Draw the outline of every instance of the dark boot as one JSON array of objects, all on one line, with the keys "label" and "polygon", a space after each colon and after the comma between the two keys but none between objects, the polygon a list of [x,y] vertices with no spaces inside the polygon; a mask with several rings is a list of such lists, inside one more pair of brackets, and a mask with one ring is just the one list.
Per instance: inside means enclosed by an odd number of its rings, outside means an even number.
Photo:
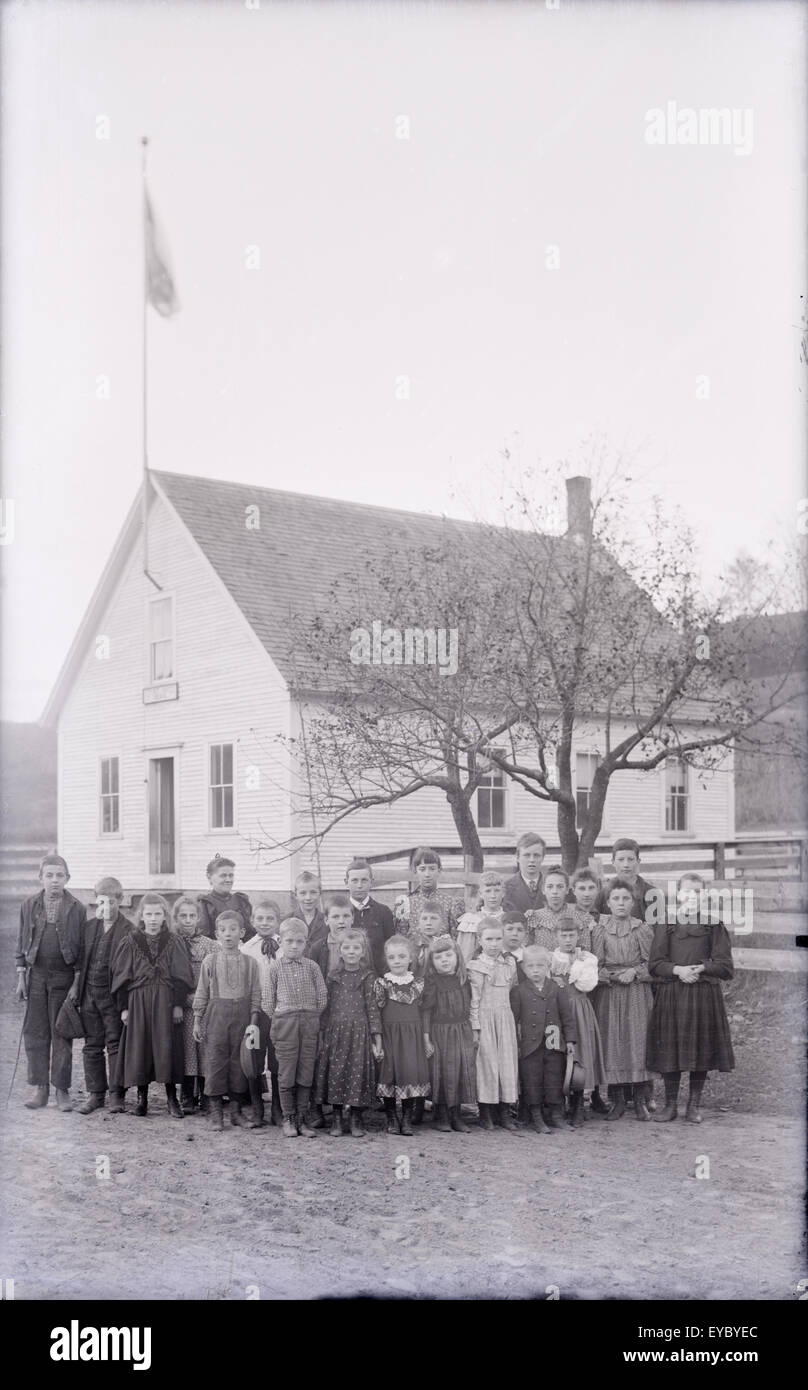
[{"label": "dark boot", "polygon": [[700,1107],[702,1093],[706,1079],[706,1073],[691,1072],[688,1101],[685,1119],[691,1123],[700,1124],[703,1118]]},{"label": "dark boot", "polygon": [[330,1137],[343,1137],[343,1127],[342,1123],[343,1115],[343,1106],[334,1105],[332,1111],[332,1123],[329,1131]]},{"label": "dark boot", "polygon": [[492,1108],[490,1104],[481,1102],[478,1107],[479,1111],[479,1121],[481,1129],[488,1131],[493,1131],[494,1127],[493,1117],[491,1113]]},{"label": "dark boot", "polygon": [[450,1127],[452,1131],[466,1134],[470,1132],[469,1128],[464,1122],[461,1115],[461,1110],[459,1106],[450,1107],[449,1113],[450,1117]]},{"label": "dark boot", "polygon": [[248,1122],[246,1117],[243,1113],[242,1108],[245,1098],[245,1093],[236,1094],[231,1092],[229,1104],[229,1114],[231,1126],[238,1127],[248,1127]]},{"label": "dark boot", "polygon": [[279,1127],[283,1124],[283,1112],[281,1104],[279,1087],[277,1074],[271,1074],[271,1119],[273,1124]]},{"label": "dark boot", "polygon": [[222,1132],[224,1128],[223,1101],[222,1096],[213,1096],[207,1098],[209,1102],[209,1111],[211,1118],[211,1128],[215,1131]]},{"label": "dark boot", "polygon": [[647,1105],[647,1095],[645,1083],[638,1083],[633,1086],[635,1113],[637,1120],[644,1121],[649,1121],[651,1117]]},{"label": "dark boot", "polygon": [[609,1085],[608,1092],[611,1105],[606,1117],[608,1121],[618,1120],[625,1114],[626,1103],[623,1085]]},{"label": "dark boot", "polygon": [[654,1095],[654,1082],[650,1080],[644,1083],[645,1099],[645,1103],[648,1110],[652,1113],[656,1112],[657,1107]]},{"label": "dark boot", "polygon": [[195,1080],[193,1076],[185,1075],[181,1084],[181,1102],[182,1110],[184,1115],[193,1115],[195,1108],[195,1101],[194,1090]]},{"label": "dark boot", "polygon": [[531,1120],[531,1125],[534,1131],[539,1134],[551,1134],[552,1130],[545,1123],[542,1111],[542,1107],[539,1105],[529,1107],[529,1112]]},{"label": "dark boot", "polygon": [[308,1124],[312,1130],[325,1129],[326,1123],[322,1104],[315,1104],[312,1108],[312,1113],[309,1119]]},{"label": "dark boot", "polygon": [[583,1126],[584,1122],[584,1096],[582,1091],[571,1092],[570,1101],[571,1108],[570,1112],[569,1123],[571,1128],[578,1128]]},{"label": "dark boot", "polygon": [[550,1129],[562,1130],[564,1126],[563,1110],[560,1104],[551,1104],[547,1106],[547,1123]]},{"label": "dark boot", "polygon": [[197,1079],[197,1090],[199,1109],[200,1113],[206,1115],[211,1112],[211,1098],[205,1092],[205,1088],[204,1077],[200,1075]]},{"label": "dark boot", "polygon": [[310,1087],[297,1086],[296,1092],[297,1125],[298,1133],[303,1137],[316,1137],[316,1129],[309,1125],[307,1121],[310,1099]]},{"label": "dark boot", "polygon": [[297,1117],[293,1112],[292,1114],[284,1114],[282,1122],[282,1130],[284,1138],[298,1138]]},{"label": "dark boot", "polygon": [[70,1113],[73,1109],[71,1098],[67,1090],[57,1088],[56,1092],[57,1106],[59,1110],[65,1113]]},{"label": "dark boot", "polygon": [[77,1113],[85,1115],[89,1114],[98,1109],[104,1108],[105,1100],[105,1092],[99,1093],[91,1093],[83,1105],[79,1107]]},{"label": "dark boot", "polygon": [[110,1093],[108,1108],[109,1113],[125,1113],[125,1089],[121,1088],[114,1088]]},{"label": "dark boot", "polygon": [[350,1133],[352,1137],[366,1137],[366,1131],[362,1119],[363,1112],[361,1108],[357,1107],[351,1107],[350,1114]]},{"label": "dark boot", "polygon": [[499,1110],[500,1123],[501,1127],[511,1132],[516,1132],[516,1125],[513,1117],[511,1113],[511,1107],[509,1103],[500,1103]]},{"label": "dark boot", "polygon": [[183,1111],[178,1102],[176,1092],[176,1088],[174,1084],[166,1084],[165,1088],[167,1100],[167,1107],[169,1116],[180,1119],[183,1119]]},{"label": "dark boot", "polygon": [[678,1096],[680,1084],[681,1072],[670,1073],[664,1074],[665,1095],[665,1105],[662,1111],[654,1116],[654,1122],[663,1123],[674,1121],[678,1116]]},{"label": "dark boot", "polygon": [[402,1114],[399,1131],[402,1136],[409,1137],[413,1136],[412,1120],[413,1108],[413,1099],[404,1099],[401,1106]]},{"label": "dark boot", "polygon": [[249,1088],[251,1104],[251,1115],[247,1126],[253,1129],[259,1128],[264,1125],[264,1105],[261,1086],[261,1078],[255,1078],[249,1080]]},{"label": "dark boot", "polygon": [[435,1121],[434,1125],[435,1129],[441,1132],[451,1132],[452,1127],[449,1121],[448,1109],[446,1103],[437,1103],[435,1109]]},{"label": "dark boot", "polygon": [[148,1086],[137,1086],[137,1104],[134,1112],[136,1116],[142,1117],[147,1115],[148,1107]]},{"label": "dark boot", "polygon": [[421,1125],[423,1121],[425,1106],[425,1100],[422,1096],[413,1099],[412,1118],[412,1122],[413,1126]]},{"label": "dark boot", "polygon": [[49,1086],[37,1086],[33,1095],[29,1100],[24,1103],[26,1108],[33,1109],[42,1108],[48,1106],[49,1094]]},{"label": "dark boot", "polygon": [[399,1128],[396,1115],[396,1105],[394,1097],[383,1097],[384,1108],[386,1117],[387,1134],[399,1134]]},{"label": "dark boot", "polygon": [[608,1114],[609,1106],[604,1101],[600,1093],[600,1088],[597,1087],[593,1090],[590,1102],[590,1108],[593,1112],[604,1115]]}]

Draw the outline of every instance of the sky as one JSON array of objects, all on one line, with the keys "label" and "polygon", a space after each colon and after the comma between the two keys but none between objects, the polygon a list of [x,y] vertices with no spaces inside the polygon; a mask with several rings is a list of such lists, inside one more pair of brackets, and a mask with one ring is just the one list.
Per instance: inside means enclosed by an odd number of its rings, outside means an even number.
[{"label": "sky", "polygon": [[[496,516],[504,449],[522,466],[563,460],[568,473],[585,467],[585,440],[595,431],[615,451],[638,450],[637,518],[655,491],[693,525],[705,586],[742,550],[760,554],[769,538],[794,535],[805,479],[806,370],[798,353],[805,278],[805,7],[784,0],[640,3],[319,3],[17,0],[2,5],[2,162],[2,667],[0,708],[5,719],[38,718],[140,481],[143,453],[141,140],[149,136],[148,185],[171,258],[181,312],[148,319],[148,450],[151,467],[456,516]],[[689,110],[733,110],[737,133],[726,143],[680,143]],[[665,143],[649,143],[649,112],[663,110]]]}]

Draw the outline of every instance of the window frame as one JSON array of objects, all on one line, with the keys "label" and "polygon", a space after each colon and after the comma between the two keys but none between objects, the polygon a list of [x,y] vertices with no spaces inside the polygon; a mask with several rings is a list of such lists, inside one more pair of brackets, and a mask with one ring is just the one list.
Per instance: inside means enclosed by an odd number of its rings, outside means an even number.
[{"label": "window frame", "polygon": [[[122,759],[119,751],[98,754],[97,763],[97,814],[98,836],[105,840],[122,838],[121,822],[122,818],[122,806],[121,773]],[[117,764],[117,793],[103,793],[103,764],[114,760]],[[105,797],[110,798],[115,797],[117,801],[117,830],[104,830],[103,806]]]},{"label": "window frame", "polygon": [[[499,769],[491,765],[485,777],[497,775],[503,780],[501,786],[496,787],[480,784],[475,791],[474,820],[479,833],[489,835],[509,833],[511,826],[510,820],[511,814],[510,779]],[[486,792],[490,795],[498,790],[502,796],[502,825],[482,825],[480,821],[480,792]],[[506,751],[498,749],[494,751]]]},{"label": "window frame", "polygon": [[[148,688],[175,684],[177,680],[176,606],[176,598],[173,590],[163,590],[149,596],[147,602],[146,635],[146,684]],[[170,602],[170,638],[159,640],[171,642],[172,666],[171,674],[167,676],[155,677],[153,673],[153,649],[156,644],[152,639],[152,614],[154,606],[162,602]]]},{"label": "window frame", "polygon": [[[579,805],[578,801],[579,791],[584,791],[591,796],[591,782],[588,788],[580,789],[578,781],[578,757],[584,757],[595,760],[595,772],[602,761],[601,754],[595,749],[587,747],[581,747],[574,750],[574,774],[573,781],[576,810],[576,831],[580,832],[581,828],[578,822],[579,816]],[[600,839],[605,833],[605,803],[603,821],[598,837]]]},{"label": "window frame", "polygon": [[[238,835],[238,805],[237,796],[238,768],[237,755],[238,741],[234,736],[209,739],[205,746],[205,773],[204,782],[206,807],[205,816],[206,834],[211,835]],[[212,800],[213,784],[211,780],[211,755],[214,748],[222,748],[229,745],[232,751],[232,825],[216,827],[212,824]],[[216,785],[225,786],[229,784],[222,783]]]},{"label": "window frame", "polygon": [[[667,836],[673,836],[684,837],[693,836],[692,815],[692,803],[691,768],[676,754],[671,754],[662,764],[663,771],[662,782],[662,802],[663,808],[662,815],[663,833]],[[675,801],[684,803],[684,828],[670,828],[668,824],[669,803],[668,780],[668,768],[674,762],[681,768],[684,776],[684,794],[672,793],[671,796]]]}]

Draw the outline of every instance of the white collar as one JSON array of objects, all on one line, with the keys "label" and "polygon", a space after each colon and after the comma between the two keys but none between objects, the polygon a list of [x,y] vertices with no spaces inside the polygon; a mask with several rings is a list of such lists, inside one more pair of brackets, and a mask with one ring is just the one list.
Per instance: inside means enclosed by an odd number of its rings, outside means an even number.
[{"label": "white collar", "polygon": [[386,972],[383,978],[395,985],[406,985],[414,982],[414,975],[409,971],[403,975],[395,976],[391,972]]},{"label": "white collar", "polygon": [[350,901],[352,906],[357,909],[364,909],[370,906],[370,894],[363,902],[356,901],[353,897],[350,897]]}]

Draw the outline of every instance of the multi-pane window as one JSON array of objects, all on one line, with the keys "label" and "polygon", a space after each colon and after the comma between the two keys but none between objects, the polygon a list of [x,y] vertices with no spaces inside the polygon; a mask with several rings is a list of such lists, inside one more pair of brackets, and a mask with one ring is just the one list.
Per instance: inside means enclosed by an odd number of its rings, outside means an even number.
[{"label": "multi-pane window", "polygon": [[576,811],[576,825],[578,830],[582,829],[590,804],[593,781],[599,762],[598,754],[586,752],[578,752],[576,756],[576,777],[575,781]]},{"label": "multi-pane window", "polygon": [[174,678],[173,597],[164,596],[150,602],[149,607],[150,682],[168,681]]},{"label": "multi-pane window", "polygon": [[503,829],[506,824],[506,793],[504,772],[492,766],[482,780],[477,792],[477,823],[479,829]]},{"label": "multi-pane window", "polygon": [[102,834],[115,834],[119,832],[120,819],[119,759],[115,756],[100,758],[100,825]]},{"label": "multi-pane window", "polygon": [[234,828],[234,752],[232,743],[211,744],[210,751],[209,791],[210,829]]},{"label": "multi-pane window", "polygon": [[686,764],[679,758],[668,758],[665,764],[665,831],[688,831],[689,814],[688,771]]}]

